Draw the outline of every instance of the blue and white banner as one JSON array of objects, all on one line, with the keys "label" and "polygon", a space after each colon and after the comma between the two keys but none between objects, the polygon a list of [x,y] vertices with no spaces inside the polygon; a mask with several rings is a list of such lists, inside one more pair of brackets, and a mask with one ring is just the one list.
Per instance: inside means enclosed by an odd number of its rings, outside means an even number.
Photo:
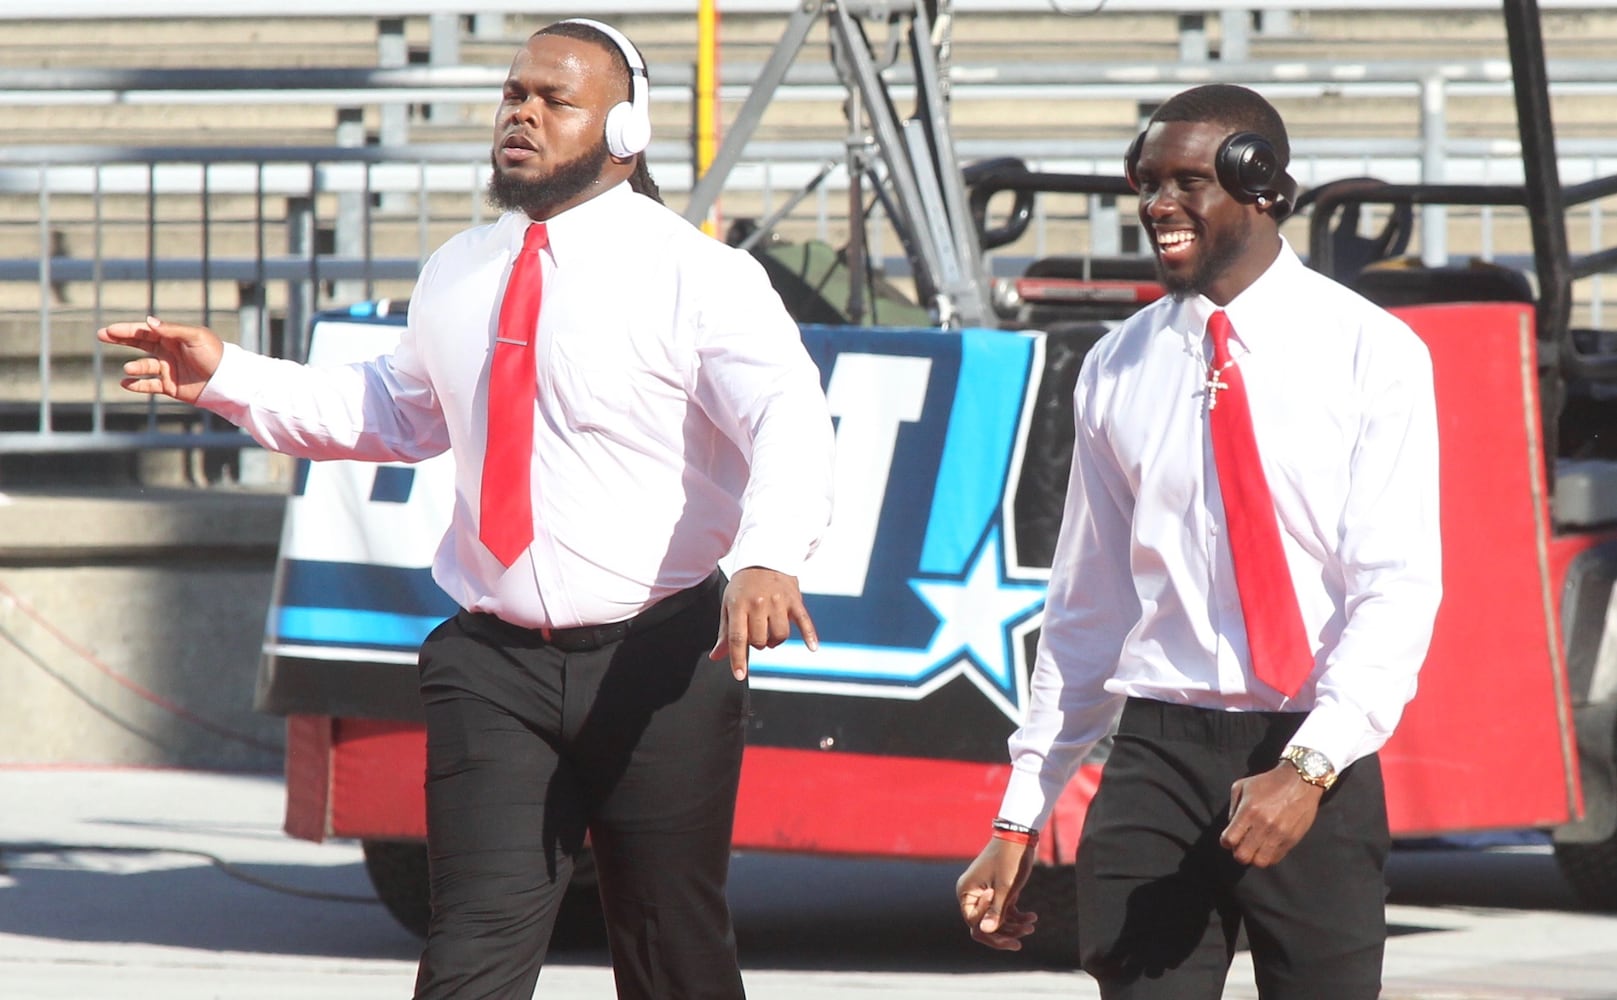
[{"label": "blue and white banner", "polygon": [[[1048,568],[1018,565],[1012,506],[1043,361],[1044,335],[986,330],[947,332],[809,326],[803,332],[805,345],[819,366],[836,427],[835,522],[799,581],[822,640],[814,653],[797,641],[752,655],[754,690],[917,701],[957,678],[965,678],[1004,718],[1018,720],[1026,699],[1028,635],[1041,618]],[[302,463],[284,527],[275,603],[270,610],[265,648],[272,675],[275,661],[413,664],[420,640],[455,608],[430,579],[430,564],[454,501],[451,458],[444,456],[411,466],[344,462]],[[316,322],[310,361],[341,364],[391,350],[403,317],[375,319],[328,315]]]},{"label": "blue and white banner", "polygon": [[1042,336],[977,329],[959,333],[806,327],[804,341],[821,370],[836,428],[835,519],[800,582],[822,641],[814,653],[797,641],[753,655],[754,687],[917,700],[956,676],[965,676],[1007,716],[1017,719],[1027,691],[1022,635],[1038,625],[1048,569],[1017,566],[1011,506],[1042,360]]}]

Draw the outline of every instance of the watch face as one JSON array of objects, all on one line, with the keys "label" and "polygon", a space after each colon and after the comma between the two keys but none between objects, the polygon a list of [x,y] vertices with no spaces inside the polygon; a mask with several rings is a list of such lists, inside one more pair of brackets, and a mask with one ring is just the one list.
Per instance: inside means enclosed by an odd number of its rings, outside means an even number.
[{"label": "watch face", "polygon": [[1313,783],[1328,785],[1335,777],[1334,768],[1324,754],[1315,750],[1298,747],[1287,748],[1284,758],[1291,761],[1305,779]]}]

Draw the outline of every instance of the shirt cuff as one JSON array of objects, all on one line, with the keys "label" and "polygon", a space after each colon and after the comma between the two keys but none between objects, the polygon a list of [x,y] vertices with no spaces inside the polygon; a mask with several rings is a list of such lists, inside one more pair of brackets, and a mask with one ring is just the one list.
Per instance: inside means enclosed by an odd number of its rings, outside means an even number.
[{"label": "shirt cuff", "polygon": [[1372,731],[1363,715],[1332,703],[1322,703],[1313,709],[1292,738],[1290,744],[1318,751],[1326,757],[1339,774],[1356,760],[1378,750],[1387,737]]},{"label": "shirt cuff", "polygon": [[218,365],[198,397],[197,406],[222,414],[238,411],[250,396],[254,380],[251,374],[253,356],[238,345],[227,342],[223,344],[223,352]]},{"label": "shirt cuff", "polygon": [[794,577],[800,577],[811,548],[807,542],[793,540],[784,536],[753,530],[737,538],[732,550],[732,560],[735,568],[760,567]]},{"label": "shirt cuff", "polygon": [[1043,830],[1063,788],[1050,789],[1037,773],[1013,766],[997,817],[1037,830]]}]

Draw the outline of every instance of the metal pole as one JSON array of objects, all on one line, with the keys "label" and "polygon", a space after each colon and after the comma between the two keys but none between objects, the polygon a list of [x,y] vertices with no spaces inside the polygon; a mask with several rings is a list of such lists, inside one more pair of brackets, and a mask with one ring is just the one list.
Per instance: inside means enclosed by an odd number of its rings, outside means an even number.
[{"label": "metal pole", "polygon": [[[93,325],[98,329],[105,325],[104,259],[105,255],[104,224],[103,169],[99,164],[94,171],[94,185],[92,195],[92,235],[93,257],[92,269],[93,299]],[[94,382],[91,431],[96,435],[105,432],[106,403],[105,394],[105,346],[98,339],[94,344],[92,375]]]},{"label": "metal pole", "polygon": [[[1421,129],[1422,133],[1422,182],[1432,185],[1445,183],[1446,141],[1446,86],[1441,75],[1432,74],[1422,81]],[[1446,266],[1448,262],[1447,239],[1447,210],[1443,205],[1429,204],[1421,208],[1421,253],[1423,265],[1434,268]]]},{"label": "metal pole", "polygon": [[[366,237],[368,185],[361,185],[358,191],[342,190],[336,195],[337,205],[334,221],[334,253],[341,258],[357,259],[363,255]],[[362,108],[342,108],[337,111],[336,144],[343,148],[360,148],[366,143]],[[363,282],[346,279],[333,282],[331,292],[334,302],[347,305],[360,301],[368,295]],[[367,165],[357,161],[352,165],[364,171]]]},{"label": "metal pole", "polygon": [[955,302],[940,306],[936,299],[948,291],[942,283],[943,269],[941,257],[950,251],[933,240],[917,179],[918,169],[913,161],[886,86],[874,64],[869,44],[862,30],[851,14],[841,4],[831,7],[831,28],[849,62],[849,87],[861,91],[874,136],[888,170],[887,180],[893,191],[893,220],[911,258],[917,291],[926,304],[942,311],[953,311]]},{"label": "metal pole", "polygon": [[[1570,258],[1565,221],[1565,201],[1558,170],[1541,25],[1537,0],[1503,0],[1511,62],[1529,221],[1539,288],[1537,331],[1541,362],[1549,362],[1572,349],[1567,335],[1570,309]],[[1542,374],[1543,426],[1546,460],[1554,463],[1558,442],[1558,419],[1564,384],[1560,368],[1550,364]]]},{"label": "metal pole", "polygon": [[[266,327],[267,300],[266,287],[262,281],[238,282],[238,341],[242,347],[257,353],[267,353],[266,346],[260,341],[260,331]],[[264,449],[248,446],[237,452],[237,481],[244,485],[266,485],[274,480],[274,461]]]},{"label": "metal pole", "polygon": [[[284,343],[287,357],[300,362],[307,358],[305,332],[314,312],[315,296],[315,277],[311,263],[311,273],[306,279],[288,279]],[[308,255],[312,262],[316,253],[313,202],[312,198],[293,197],[287,199],[286,216],[288,254],[294,257]]]},{"label": "metal pole", "polygon": [[1089,199],[1091,255],[1098,257],[1113,257],[1122,255],[1122,223],[1116,195],[1092,194]]},{"label": "metal pole", "polygon": [[1209,49],[1207,37],[1205,14],[1200,12],[1181,14],[1178,19],[1179,35],[1179,55],[1181,63],[1205,63],[1209,61]]},{"label": "metal pole", "polygon": [[1250,57],[1249,39],[1251,11],[1243,8],[1223,10],[1220,15],[1221,39],[1219,54],[1221,61],[1227,63],[1245,63]]},{"label": "metal pole", "polygon": [[53,298],[52,263],[53,253],[51,230],[48,164],[40,163],[38,177],[39,237],[40,266],[39,271],[39,351],[38,370],[40,382],[40,397],[38,414],[39,430],[43,435],[52,432],[51,389],[51,305]]},{"label": "metal pole", "polygon": [[[945,286],[961,324],[975,326],[990,322],[988,282],[974,221],[969,210],[960,164],[956,158],[944,82],[946,71],[934,57],[931,29],[923,3],[916,4],[909,38],[915,59],[920,108],[924,109],[931,130],[920,130],[921,138],[912,143],[912,159],[919,173],[923,166],[934,177],[947,219],[947,229],[939,235],[944,257],[952,246],[954,275]],[[916,157],[922,140],[929,140],[931,156],[923,160]],[[947,0],[939,3],[947,18]]]},{"label": "metal pole", "polygon": [[782,36],[766,62],[713,159],[692,189],[684,215],[687,221],[698,224],[709,215],[730,172],[739,160],[743,150],[822,10],[822,0],[805,0],[793,13]]},{"label": "metal pole", "polygon": [[[400,68],[408,65],[408,48],[405,36],[405,23],[403,18],[385,18],[378,21],[377,64],[379,68]],[[397,102],[381,103],[379,110],[379,143],[384,146],[405,145],[408,141],[408,105]]]},{"label": "metal pole", "polygon": [[[434,13],[429,15],[429,64],[434,67],[453,67],[461,64],[460,33],[461,15],[454,13]],[[458,110],[457,105],[438,102],[429,106],[428,117],[433,124],[447,124],[453,122]]]},{"label": "metal pole", "polygon": [[[718,34],[719,17],[715,0],[698,0],[698,47],[695,71],[695,91],[693,95],[695,132],[694,138],[695,176],[705,176],[713,162],[719,137]],[[719,236],[722,217],[716,204],[700,222],[701,229],[711,236]]]},{"label": "metal pole", "polygon": [[[409,53],[405,35],[405,23],[403,18],[385,18],[378,21],[378,66],[385,69],[406,67],[409,62]],[[383,147],[403,146],[409,143],[409,105],[395,101],[379,103],[378,112],[378,144]],[[403,195],[390,193],[383,197],[380,208],[386,212],[402,212],[408,209]]]}]

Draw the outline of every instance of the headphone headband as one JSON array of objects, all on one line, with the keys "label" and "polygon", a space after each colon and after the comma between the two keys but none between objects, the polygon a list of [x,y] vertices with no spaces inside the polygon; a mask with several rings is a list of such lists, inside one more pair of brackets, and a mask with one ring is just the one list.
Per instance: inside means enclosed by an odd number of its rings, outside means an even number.
[{"label": "headphone headband", "polygon": [[589,18],[569,18],[555,23],[560,24],[578,24],[591,28],[606,37],[623,55],[630,73],[631,101],[618,103],[608,111],[605,126],[605,136],[609,151],[615,157],[626,158],[644,151],[649,145],[651,134],[648,75],[645,64],[638,51],[623,33],[606,24]]},{"label": "headphone headband", "polygon": [[569,18],[555,23],[561,24],[578,24],[592,28],[606,36],[622,53],[629,67],[631,73],[642,77],[646,76],[646,68],[637,49],[630,42],[627,37],[613,27],[597,20],[586,18]]}]

